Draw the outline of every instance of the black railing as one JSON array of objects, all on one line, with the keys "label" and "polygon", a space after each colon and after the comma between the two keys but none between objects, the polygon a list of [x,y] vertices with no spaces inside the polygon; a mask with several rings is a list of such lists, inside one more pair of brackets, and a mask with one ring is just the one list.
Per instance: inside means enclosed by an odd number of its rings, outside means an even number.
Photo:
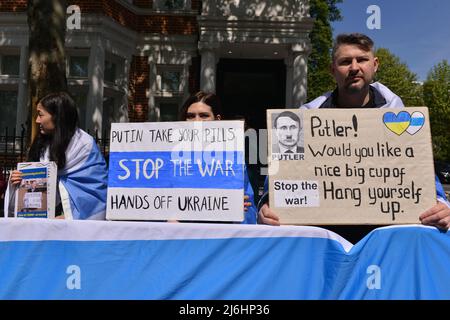
[{"label": "black railing", "polygon": [[110,144],[109,134],[109,130],[104,130],[102,136],[104,138],[100,138],[98,134],[98,129],[95,129],[92,134],[90,129],[85,131],[90,134],[94,139],[98,146],[105,159],[107,164],[109,163],[109,152],[110,148],[109,144]]},{"label": "black railing", "polygon": [[0,168],[2,174],[5,179],[7,179],[11,170],[15,168],[17,163],[26,160],[26,129],[23,124],[21,127],[20,135],[17,135],[16,128],[5,128],[0,131],[0,159],[1,163]]},{"label": "black railing", "polygon": [[[4,179],[8,180],[10,172],[16,168],[18,162],[26,161],[27,147],[26,142],[27,132],[26,128],[23,124],[18,135],[16,129],[17,128],[5,128],[0,130],[0,171],[3,175]],[[100,138],[98,134],[98,129],[92,132],[89,130],[85,130],[92,135],[104,156],[107,163],[109,159],[109,138]],[[107,132],[105,131],[102,136],[107,136]]]}]

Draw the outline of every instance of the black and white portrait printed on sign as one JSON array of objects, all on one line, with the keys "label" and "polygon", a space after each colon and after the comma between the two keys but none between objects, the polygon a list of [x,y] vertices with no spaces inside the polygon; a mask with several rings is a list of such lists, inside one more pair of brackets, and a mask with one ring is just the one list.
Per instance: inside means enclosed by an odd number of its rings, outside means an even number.
[{"label": "black and white portrait printed on sign", "polygon": [[302,160],[304,151],[303,132],[302,120],[299,111],[298,113],[290,111],[285,111],[278,113],[272,113],[271,117],[272,127],[272,146],[271,150],[272,158],[275,158],[279,160]]}]

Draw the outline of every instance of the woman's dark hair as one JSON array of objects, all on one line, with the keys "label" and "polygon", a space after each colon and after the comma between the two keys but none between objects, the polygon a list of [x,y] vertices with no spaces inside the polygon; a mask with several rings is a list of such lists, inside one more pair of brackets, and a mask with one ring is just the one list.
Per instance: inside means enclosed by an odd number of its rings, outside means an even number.
[{"label": "woman's dark hair", "polygon": [[64,92],[58,92],[56,93],[51,93],[42,98],[39,102],[42,106],[51,116],[55,128],[52,134],[46,135],[40,133],[40,130],[33,141],[28,154],[28,161],[40,161],[41,156],[45,154],[47,147],[49,148],[49,159],[57,163],[59,169],[64,169],[66,162],[66,157],[65,153],[70,142],[76,130],[78,122],[78,113],[74,101],[68,93]]},{"label": "woman's dark hair", "polygon": [[179,120],[184,121],[186,120],[187,111],[190,106],[195,103],[200,102],[204,103],[212,108],[211,109],[214,116],[222,115],[221,104],[218,96],[213,93],[209,93],[201,91],[199,91],[188,98],[184,103],[180,110],[179,116]]}]

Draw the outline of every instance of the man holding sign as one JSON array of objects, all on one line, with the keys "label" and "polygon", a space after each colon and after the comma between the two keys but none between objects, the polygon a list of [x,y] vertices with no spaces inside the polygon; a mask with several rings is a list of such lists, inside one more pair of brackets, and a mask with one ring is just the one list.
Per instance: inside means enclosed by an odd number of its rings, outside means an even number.
[{"label": "man holding sign", "polygon": [[[302,106],[301,109],[333,108],[400,108],[404,107],[402,100],[385,86],[378,82],[372,83],[379,64],[378,58],[374,56],[373,47],[373,41],[366,35],[356,34],[343,34],[338,36],[333,49],[331,71],[337,83],[337,87],[333,92],[329,92]],[[436,178],[436,186],[438,203],[420,215],[419,219],[423,224],[434,226],[447,231],[450,226],[450,204],[446,198],[441,185]],[[265,224],[280,225],[279,216],[268,205],[268,192],[262,198],[259,204],[259,222]]]}]

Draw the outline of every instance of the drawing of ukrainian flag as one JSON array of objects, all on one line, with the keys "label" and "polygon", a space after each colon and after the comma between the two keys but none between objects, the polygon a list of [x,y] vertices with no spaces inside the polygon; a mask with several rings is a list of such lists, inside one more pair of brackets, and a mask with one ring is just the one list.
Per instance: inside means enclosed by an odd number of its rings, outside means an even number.
[{"label": "drawing of ukrainian flag", "polygon": [[403,111],[395,115],[394,113],[390,112],[385,113],[383,117],[383,121],[388,129],[397,134],[397,135],[401,135],[410,125],[411,119],[411,117],[409,113],[405,111]]}]

